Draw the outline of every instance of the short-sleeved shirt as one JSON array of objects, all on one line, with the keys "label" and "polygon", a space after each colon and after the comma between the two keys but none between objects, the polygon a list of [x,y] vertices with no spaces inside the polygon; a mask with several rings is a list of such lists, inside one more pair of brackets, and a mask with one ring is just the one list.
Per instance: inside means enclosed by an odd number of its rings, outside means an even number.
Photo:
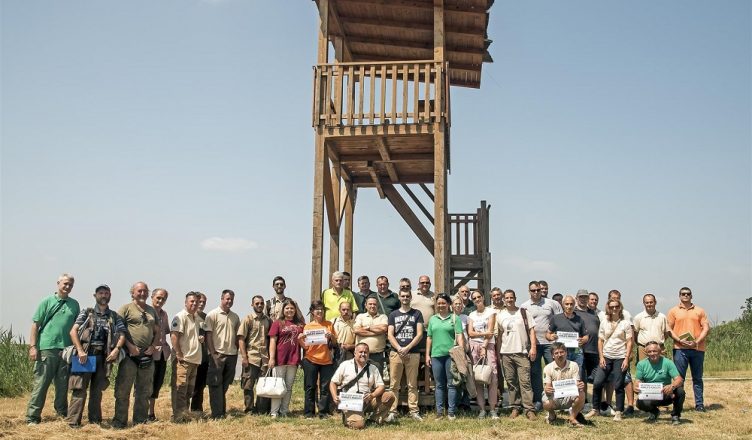
[{"label": "short-sleeved shirt", "polygon": [[110,339],[110,344],[113,348],[120,334],[127,334],[127,330],[121,317],[114,311],[108,308],[104,313],[99,310],[99,305],[92,308],[88,308],[80,311],[75,321],[75,325],[78,325],[80,330],[84,326],[89,327],[91,324],[87,321],[90,311],[92,312],[93,324],[91,327],[92,330],[88,345],[103,348],[107,343],[108,333],[112,335]]},{"label": "short-sleeved shirt", "polygon": [[565,365],[562,369],[557,365],[555,361],[546,365],[543,370],[543,381],[545,384],[549,384],[555,381],[570,379],[580,379],[579,368],[576,362],[567,360]]},{"label": "short-sleeved shirt", "polygon": [[276,345],[276,365],[297,365],[300,360],[300,346],[298,340],[298,336],[303,332],[303,326],[295,324],[291,321],[285,321],[275,320],[271,325],[268,336],[277,338]]},{"label": "short-sleeved shirt", "polygon": [[452,314],[449,314],[444,318],[437,314],[431,317],[428,324],[427,335],[432,340],[430,357],[441,357],[449,355],[449,351],[455,344],[457,334],[462,334],[462,321]]},{"label": "short-sleeved shirt", "polygon": [[[522,314],[519,308],[515,312],[510,312],[507,310],[502,310],[496,314],[496,325],[500,339],[501,337],[501,344],[499,352],[502,354],[512,354],[527,353],[527,345],[530,339],[528,334],[525,329],[525,325]],[[533,328],[535,324],[534,318],[529,313],[527,316],[529,328]]]},{"label": "short-sleeved shirt", "polygon": [[[383,380],[378,368],[373,364],[367,363],[369,370],[365,373],[350,387],[342,390],[343,392],[354,393],[363,393],[371,392],[380,386],[384,385]],[[331,378],[331,382],[336,384],[342,386],[354,379],[361,370],[356,365],[354,360],[348,360],[341,363]]]},{"label": "short-sleeved shirt", "polygon": [[647,357],[636,364],[636,378],[641,381],[648,383],[662,383],[663,385],[667,385],[671,383],[673,379],[680,375],[673,361],[661,356],[658,361],[654,365]]},{"label": "short-sleeved shirt", "polygon": [[[626,310],[623,309],[622,312],[624,319],[632,323],[632,316],[630,312]],[[598,311],[598,316],[600,321],[603,322],[603,321],[607,321],[607,315],[605,310],[601,311]]]},{"label": "short-sleeved shirt", "polygon": [[336,318],[333,324],[334,329],[337,336],[337,341],[339,345],[345,344],[350,345],[355,344],[356,336],[354,333],[354,320],[346,321],[340,317]]},{"label": "short-sleeved shirt", "polygon": [[424,296],[417,293],[413,293],[411,303],[410,305],[411,307],[420,311],[423,317],[425,323],[428,323],[435,312],[434,305],[435,305],[433,297]]},{"label": "short-sleeved shirt", "polygon": [[199,341],[199,330],[203,319],[197,314],[189,314],[184,308],[174,317],[170,325],[170,331],[177,334],[178,338],[178,342],[185,361],[196,365],[201,364],[202,356],[201,344]]},{"label": "short-sleeved shirt", "polygon": [[161,347],[160,351],[156,351],[153,355],[153,360],[160,360],[163,355],[163,359],[167,360],[172,352],[168,343],[171,329],[170,328],[171,324],[168,315],[164,309],[160,309],[157,313],[161,334],[161,338],[157,345]]},{"label": "short-sleeved shirt", "polygon": [[[469,321],[471,321],[474,328],[474,331],[483,333],[493,329],[490,326],[491,317],[496,315],[496,311],[487,306],[482,313],[481,313],[476,310],[470,313],[469,317],[468,325],[470,325]],[[470,337],[471,342],[472,341],[484,343],[486,341],[485,337]],[[487,342],[493,343],[495,342],[495,338],[493,337]]]},{"label": "short-sleeved shirt", "polygon": [[229,356],[238,354],[237,342],[237,334],[240,324],[240,319],[238,315],[230,310],[226,313],[220,308],[216,308],[208,313],[205,322],[205,331],[210,332],[215,352]]},{"label": "short-sleeved shirt", "polygon": [[[80,307],[78,302],[70,296],[63,300],[59,299],[57,293],[46,297],[38,305],[32,319],[40,327],[46,320],[47,323],[40,333],[37,342],[38,350],[62,349],[72,344],[70,336],[70,332],[76,318],[80,312]],[[62,304],[52,316],[52,313],[60,301]]]},{"label": "short-sleeved shirt", "polygon": [[131,342],[137,347],[142,350],[147,349],[152,343],[154,339],[155,331],[158,321],[156,310],[151,306],[145,303],[143,310],[133,302],[122,306],[117,312],[124,320]]},{"label": "short-sleeved shirt", "polygon": [[251,365],[259,366],[266,365],[269,359],[268,348],[268,335],[271,324],[270,318],[264,314],[253,311],[245,317],[238,328],[237,335],[243,339],[245,343],[248,360]]},{"label": "short-sleeved shirt", "polygon": [[[379,314],[374,317],[367,313],[362,313],[357,315],[353,327],[354,329],[367,328],[376,325],[388,325],[388,317],[383,314]],[[386,346],[387,332],[378,336],[364,336],[356,335],[356,343],[366,343],[369,347],[369,352],[370,354],[383,352]]]},{"label": "short-sleeved shirt", "polygon": [[668,330],[668,322],[666,316],[660,312],[656,311],[653,315],[649,315],[646,311],[642,311],[635,316],[633,320],[634,329],[637,333],[637,343],[643,346],[652,341],[663,343],[665,339],[665,335]]},{"label": "short-sleeved shirt", "polygon": [[550,299],[541,297],[539,301],[534,303],[530,299],[524,302],[518,307],[527,309],[528,314],[532,316],[536,323],[535,328],[537,345],[550,345],[553,341],[548,341],[545,337],[550,325],[550,322],[554,315],[563,313],[563,309],[559,303]]},{"label": "short-sleeved shirt", "polygon": [[605,358],[612,359],[622,359],[627,357],[627,340],[633,337],[631,322],[625,319],[616,322],[612,322],[607,320],[601,321],[599,331],[599,337],[603,341],[603,354]]},{"label": "short-sleeved shirt", "polygon": [[394,292],[389,291],[389,294],[385,297],[377,293],[372,294],[369,298],[373,297],[377,299],[379,313],[388,316],[394,311],[400,308],[401,304],[397,296]]},{"label": "short-sleeved shirt", "polygon": [[585,310],[575,310],[575,313],[581,317],[585,328],[586,333],[589,337],[588,341],[582,346],[583,352],[590,354],[598,354],[598,333],[600,325],[600,321],[596,312],[589,309]]},{"label": "short-sleeved shirt", "polygon": [[559,331],[566,332],[572,332],[577,333],[581,338],[587,334],[584,322],[580,315],[574,313],[571,319],[562,313],[554,315],[549,325],[549,332],[555,333]]},{"label": "short-sleeved shirt", "polygon": [[333,288],[328,288],[322,294],[322,299],[325,309],[325,318],[328,322],[341,315],[340,314],[339,309],[339,303],[346,302],[350,303],[353,313],[356,313],[360,310],[353,294],[349,289],[343,289],[341,294],[337,294]]},{"label": "short-sleeved shirt", "polygon": [[[668,324],[675,334],[680,337],[688,333],[691,334],[694,341],[698,338],[702,330],[702,326],[708,326],[707,316],[704,309],[693,304],[690,308],[685,308],[681,303],[669,310],[667,317]],[[698,344],[696,350],[701,351],[705,351],[705,339]]]},{"label": "short-sleeved shirt", "polygon": [[[331,352],[328,344],[317,344],[315,345],[306,345],[303,347],[305,352],[305,358],[309,361],[318,365],[329,365],[333,363]],[[332,334],[336,341],[336,332],[331,322],[325,320],[320,324],[314,321],[310,322],[304,326],[304,333],[311,330],[320,330],[322,329]]]},{"label": "short-sleeved shirt", "polygon": [[[388,318],[388,325],[394,327],[394,336],[401,347],[404,347],[411,343],[413,339],[417,336],[417,330],[418,324],[423,324],[423,318],[420,310],[412,309],[405,313],[399,309],[392,312]],[[417,344],[410,349],[410,353],[416,353],[420,350]]]}]

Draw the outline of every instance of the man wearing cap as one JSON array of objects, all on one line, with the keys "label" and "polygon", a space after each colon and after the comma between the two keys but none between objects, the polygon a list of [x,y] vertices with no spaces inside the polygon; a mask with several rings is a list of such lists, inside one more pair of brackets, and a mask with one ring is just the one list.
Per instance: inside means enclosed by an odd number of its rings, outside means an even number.
[{"label": "man wearing cap", "polygon": [[89,423],[99,424],[102,420],[101,401],[103,392],[109,384],[108,378],[113,364],[119,357],[126,340],[126,329],[122,318],[108,307],[111,296],[110,288],[104,284],[97,287],[94,294],[95,304],[93,308],[88,308],[79,313],[70,332],[70,336],[77,355],[72,356],[71,363],[78,363],[84,366],[90,358],[94,358],[95,368],[93,372],[70,373],[69,387],[72,391],[66,422],[72,427],[80,427],[88,389],[89,393],[88,417]]},{"label": "man wearing cap", "polygon": [[585,393],[587,397],[587,379],[599,364],[598,343],[598,333],[600,321],[595,310],[589,308],[590,293],[584,289],[580,289],[577,293],[577,303],[575,309],[575,314],[579,315],[584,325],[585,331],[588,336],[588,340],[582,347],[583,354],[582,361],[580,368],[581,379],[585,386]]},{"label": "man wearing cap", "polygon": [[202,360],[201,345],[199,338],[199,329],[203,320],[197,315],[198,305],[198,294],[192,291],[186,294],[184,308],[174,317],[170,326],[171,341],[174,353],[172,361],[172,376],[171,380],[173,421],[178,422],[184,421],[185,413],[188,409],[189,399],[193,394],[198,368]]},{"label": "man wearing cap", "polygon": [[670,335],[674,341],[673,359],[682,379],[686,378],[687,369],[690,368],[692,377],[696,411],[705,412],[703,396],[703,367],[706,344],[705,340],[710,330],[710,325],[704,310],[692,303],[692,290],[687,287],[682,287],[679,292],[680,303],[669,311],[667,318],[670,330]]},{"label": "man wearing cap", "polygon": [[120,429],[127,427],[131,393],[134,397],[133,412],[133,424],[147,423],[148,417],[148,404],[152,389],[154,371],[153,356],[160,339],[160,328],[157,314],[154,308],[146,303],[149,293],[149,288],[145,282],[137,282],[130,289],[132,302],[120,307],[118,313],[123,319],[127,329],[126,344],[129,355],[120,362],[115,382],[115,410],[112,422],[113,428]]},{"label": "man wearing cap", "polygon": [[651,293],[646,293],[643,297],[644,310],[636,315],[633,320],[633,326],[636,333],[637,347],[637,355],[638,361],[646,358],[645,347],[648,342],[655,341],[660,344],[662,353],[665,348],[664,342],[669,333],[668,322],[666,316],[662,313],[656,310],[657,302],[655,296]]},{"label": "man wearing cap", "polygon": [[55,411],[59,416],[66,417],[68,413],[68,364],[59,356],[64,348],[71,345],[70,330],[80,310],[79,302],[69,296],[74,284],[73,276],[65,273],[57,278],[57,293],[43,298],[32,318],[31,331],[29,338],[29,357],[34,363],[34,383],[26,412],[26,420],[30,425],[34,425],[42,421],[42,411],[50,384],[55,383]]}]

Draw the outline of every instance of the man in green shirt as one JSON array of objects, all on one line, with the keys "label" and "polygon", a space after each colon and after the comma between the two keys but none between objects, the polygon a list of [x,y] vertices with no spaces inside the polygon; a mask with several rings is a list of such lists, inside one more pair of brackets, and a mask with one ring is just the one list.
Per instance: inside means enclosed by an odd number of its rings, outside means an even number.
[{"label": "man in green shirt", "polygon": [[685,398],[685,392],[682,386],[683,380],[674,363],[661,355],[661,348],[659,343],[655,341],[650,341],[644,347],[647,357],[636,364],[636,380],[634,384],[634,392],[639,395],[641,383],[657,383],[662,384],[662,399],[656,400],[647,400],[638,398],[637,405],[639,409],[649,413],[648,422],[655,422],[659,414],[659,407],[673,405],[672,412],[672,424],[676,425],[680,424],[681,413]]},{"label": "man in green shirt", "polygon": [[54,407],[57,414],[62,417],[66,417],[68,408],[67,397],[69,372],[67,363],[61,358],[62,349],[72,344],[69,333],[80,310],[79,302],[69,296],[74,284],[74,276],[67,274],[61,274],[57,281],[57,292],[44,298],[37,308],[33,318],[30,335],[29,358],[35,362],[33,387],[30,400],[27,409],[26,421],[30,424],[40,424],[42,410],[44,406],[48,388],[54,381],[55,389]]}]

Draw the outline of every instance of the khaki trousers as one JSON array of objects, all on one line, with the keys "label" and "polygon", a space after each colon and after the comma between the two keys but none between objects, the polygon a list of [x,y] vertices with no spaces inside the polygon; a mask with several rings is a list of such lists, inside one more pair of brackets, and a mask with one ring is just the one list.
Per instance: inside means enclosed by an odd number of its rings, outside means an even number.
[{"label": "khaki trousers", "polygon": [[370,413],[370,419],[380,424],[387,416],[393,403],[397,400],[392,392],[386,390],[382,395],[375,399],[371,399],[364,412],[344,411],[344,417],[346,426],[353,429],[361,429],[365,428],[366,416]]},{"label": "khaki trousers", "polygon": [[417,384],[418,380],[418,372],[420,361],[420,355],[417,353],[409,353],[404,357],[399,355],[395,350],[390,353],[389,365],[390,383],[391,392],[395,394],[395,399],[392,405],[391,412],[396,414],[399,403],[399,398],[403,375],[405,375],[408,389],[408,406],[410,413],[419,413]]},{"label": "khaki trousers", "polygon": [[173,357],[172,366],[171,392],[173,419],[180,422],[184,414],[188,410],[189,400],[193,393],[197,376],[198,364],[193,364],[184,360],[180,361]]}]

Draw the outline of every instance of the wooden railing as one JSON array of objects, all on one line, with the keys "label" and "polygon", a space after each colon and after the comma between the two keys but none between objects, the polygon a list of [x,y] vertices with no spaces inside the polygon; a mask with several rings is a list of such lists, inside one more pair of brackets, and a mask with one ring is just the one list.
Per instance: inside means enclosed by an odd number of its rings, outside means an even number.
[{"label": "wooden railing", "polygon": [[412,61],[408,62],[383,62],[326,64],[314,66],[314,93],[313,126],[323,125],[328,127],[397,124],[419,124],[439,122],[443,121],[450,125],[449,87],[446,64],[432,61]]},{"label": "wooden railing", "polygon": [[485,201],[482,201],[481,206],[474,214],[449,214],[449,226],[451,241],[451,255],[458,256],[482,256],[489,251],[489,225],[488,221],[490,206],[486,205]]}]

